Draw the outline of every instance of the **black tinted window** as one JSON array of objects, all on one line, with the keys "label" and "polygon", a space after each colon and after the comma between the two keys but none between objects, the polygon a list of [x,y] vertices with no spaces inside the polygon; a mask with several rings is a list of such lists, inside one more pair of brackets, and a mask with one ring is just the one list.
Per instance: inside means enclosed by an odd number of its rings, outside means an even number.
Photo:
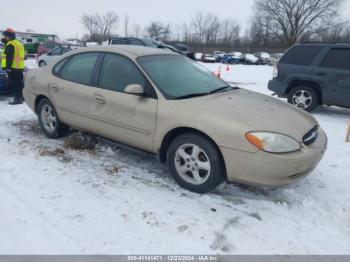
[{"label": "black tinted window", "polygon": [[63,54],[68,52],[72,50],[69,48],[62,48],[62,54]]},{"label": "black tinted window", "polygon": [[49,52],[48,51],[48,55],[52,55],[55,56],[63,54],[62,53],[62,48],[56,48],[54,49]]},{"label": "black tinted window", "polygon": [[93,69],[98,57],[98,53],[84,53],[86,54],[81,54],[73,56],[64,66],[61,75],[61,77],[67,80],[87,85],[90,83],[91,76]]},{"label": "black tinted window", "polygon": [[146,88],[147,82],[143,75],[138,69],[134,63],[128,59],[124,57],[112,54],[107,54],[104,59],[102,65],[100,73],[99,82],[99,87],[119,92],[123,92],[126,86],[130,84],[139,84]]},{"label": "black tinted window", "polygon": [[115,39],[111,40],[111,45],[127,45],[128,43],[127,39]]},{"label": "black tinted window", "polygon": [[283,57],[280,62],[282,64],[287,64],[302,65],[306,66],[311,64],[313,62],[317,55],[319,55],[323,48],[322,46],[312,46],[307,45],[303,46],[296,46],[286,53]]},{"label": "black tinted window", "polygon": [[143,46],[143,45],[139,40],[135,39],[130,39],[129,42],[130,45],[134,45]]},{"label": "black tinted window", "polygon": [[319,66],[324,67],[333,68],[345,70],[350,70],[350,49],[342,49],[338,48],[340,49],[331,49],[327,54]]}]

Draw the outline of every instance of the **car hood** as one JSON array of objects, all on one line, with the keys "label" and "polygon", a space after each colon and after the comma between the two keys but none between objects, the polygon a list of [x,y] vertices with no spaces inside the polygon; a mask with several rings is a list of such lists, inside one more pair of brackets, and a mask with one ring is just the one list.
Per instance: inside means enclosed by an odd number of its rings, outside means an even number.
[{"label": "car hood", "polygon": [[185,100],[182,100],[183,103],[195,110],[200,117],[200,120],[214,125],[230,127],[237,129],[238,125],[242,132],[257,131],[268,131],[275,132],[287,135],[301,142],[304,135],[318,124],[316,120],[311,115],[284,102],[274,98],[243,89],[238,89],[232,91],[208,96]]}]

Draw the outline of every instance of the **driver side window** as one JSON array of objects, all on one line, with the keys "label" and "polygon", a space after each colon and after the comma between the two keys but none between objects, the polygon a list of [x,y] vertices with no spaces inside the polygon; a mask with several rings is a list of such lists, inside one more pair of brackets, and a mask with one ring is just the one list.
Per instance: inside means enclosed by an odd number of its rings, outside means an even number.
[{"label": "driver side window", "polygon": [[148,82],[134,63],[125,57],[113,54],[106,54],[103,61],[100,72],[99,81],[99,87],[113,91],[120,92],[124,92],[125,87],[131,84],[139,84],[146,89],[148,84]]}]

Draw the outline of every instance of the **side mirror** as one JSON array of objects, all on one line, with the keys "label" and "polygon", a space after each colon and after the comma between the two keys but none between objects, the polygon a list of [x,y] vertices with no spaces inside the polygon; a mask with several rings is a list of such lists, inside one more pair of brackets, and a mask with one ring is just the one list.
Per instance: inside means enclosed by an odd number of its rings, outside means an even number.
[{"label": "side mirror", "polygon": [[144,87],[138,84],[129,84],[129,85],[125,87],[124,92],[128,94],[141,95],[145,94],[145,92]]}]

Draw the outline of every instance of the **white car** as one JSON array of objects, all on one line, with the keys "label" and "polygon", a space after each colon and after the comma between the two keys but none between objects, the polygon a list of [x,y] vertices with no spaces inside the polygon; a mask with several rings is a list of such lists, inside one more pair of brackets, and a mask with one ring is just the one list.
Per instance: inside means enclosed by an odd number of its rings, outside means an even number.
[{"label": "white car", "polygon": [[212,54],[204,54],[202,60],[203,62],[208,63],[215,63],[216,61],[216,57]]},{"label": "white car", "polygon": [[259,53],[255,53],[254,56],[258,58],[258,64],[264,65],[268,64],[268,60],[270,57],[270,55],[268,53],[264,52],[257,52]]},{"label": "white car", "polygon": [[268,60],[268,64],[272,66],[275,66],[279,61],[283,55],[283,53],[274,53],[276,54],[271,54],[270,58]]},{"label": "white car", "polygon": [[242,55],[242,53],[241,52],[237,52],[233,51],[234,52],[230,52],[229,55],[231,55],[235,57],[241,57]]},{"label": "white car", "polygon": [[252,54],[245,54],[241,56],[241,62],[244,64],[256,64],[254,65],[258,64],[258,60],[259,60],[257,57]]},{"label": "white car", "polygon": [[216,62],[220,62],[225,55],[227,53],[225,53],[221,51],[214,51],[214,55],[216,60]]},{"label": "white car", "polygon": [[72,50],[71,48],[67,47],[57,47],[42,55],[38,57],[37,61],[39,66],[39,67],[43,67],[49,64],[51,61],[67,52]]}]

